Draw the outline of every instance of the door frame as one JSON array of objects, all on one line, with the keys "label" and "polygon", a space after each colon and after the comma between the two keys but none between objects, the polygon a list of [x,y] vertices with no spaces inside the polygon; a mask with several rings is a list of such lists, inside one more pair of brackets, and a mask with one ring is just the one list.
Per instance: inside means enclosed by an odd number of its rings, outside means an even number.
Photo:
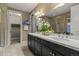
[{"label": "door frame", "polygon": [[[11,45],[11,26],[10,19],[8,17],[8,39],[7,46]],[[19,23],[20,25],[20,43],[22,43],[22,15],[21,13],[20,19],[21,23]],[[9,12],[9,10],[7,14],[9,15],[7,16],[10,17]]]}]

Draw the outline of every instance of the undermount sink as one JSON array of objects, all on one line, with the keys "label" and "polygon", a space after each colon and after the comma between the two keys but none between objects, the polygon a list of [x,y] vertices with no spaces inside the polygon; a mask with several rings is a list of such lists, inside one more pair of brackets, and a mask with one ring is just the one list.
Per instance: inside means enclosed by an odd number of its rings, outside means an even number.
[{"label": "undermount sink", "polygon": [[52,36],[50,36],[48,37],[56,40],[64,40],[69,41],[69,39],[67,38],[62,37],[58,37],[54,36],[56,37]]}]

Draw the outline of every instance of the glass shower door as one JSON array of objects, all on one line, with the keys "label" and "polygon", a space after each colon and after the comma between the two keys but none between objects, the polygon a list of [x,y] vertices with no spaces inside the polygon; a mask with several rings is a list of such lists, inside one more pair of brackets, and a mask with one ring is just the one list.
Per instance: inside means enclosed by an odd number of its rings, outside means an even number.
[{"label": "glass shower door", "polygon": [[3,18],[4,18],[3,14],[4,14],[1,8],[0,9],[0,47],[3,47],[5,44],[5,23],[3,22],[5,22]]},{"label": "glass shower door", "polygon": [[8,15],[7,11],[8,9],[6,4],[0,4],[0,47],[3,47],[8,45],[8,22],[7,13]]},{"label": "glass shower door", "polygon": [[0,10],[0,47],[1,45],[1,8]]}]

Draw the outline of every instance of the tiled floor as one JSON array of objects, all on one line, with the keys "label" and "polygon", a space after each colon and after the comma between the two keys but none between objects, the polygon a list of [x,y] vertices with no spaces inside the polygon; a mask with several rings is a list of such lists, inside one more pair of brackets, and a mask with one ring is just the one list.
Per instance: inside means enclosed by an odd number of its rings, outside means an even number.
[{"label": "tiled floor", "polygon": [[33,54],[31,52],[28,48],[26,44],[24,43],[20,44],[22,43],[15,43],[17,44],[13,44],[9,46],[4,48],[0,48],[0,56],[33,56]]}]

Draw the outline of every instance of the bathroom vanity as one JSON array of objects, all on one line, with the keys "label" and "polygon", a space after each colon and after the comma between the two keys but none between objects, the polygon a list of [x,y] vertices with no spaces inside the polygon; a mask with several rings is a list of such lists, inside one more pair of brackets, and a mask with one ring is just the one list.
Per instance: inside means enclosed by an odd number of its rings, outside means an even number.
[{"label": "bathroom vanity", "polygon": [[28,38],[28,45],[29,49],[33,52],[34,55],[39,56],[78,56],[79,54],[79,40],[72,39],[58,38],[54,36],[45,36],[41,34],[31,33],[29,33]]}]

